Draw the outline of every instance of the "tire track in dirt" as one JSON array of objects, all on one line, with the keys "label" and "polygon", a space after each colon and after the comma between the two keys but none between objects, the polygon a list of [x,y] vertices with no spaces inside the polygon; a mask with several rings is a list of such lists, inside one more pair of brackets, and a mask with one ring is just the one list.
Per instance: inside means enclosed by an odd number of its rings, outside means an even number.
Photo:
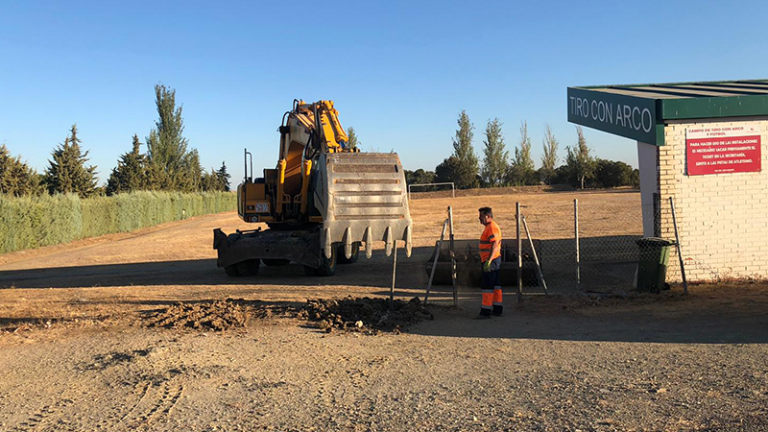
[{"label": "tire track in dirt", "polygon": [[145,381],[136,387],[142,388],[141,394],[139,398],[135,404],[118,420],[123,423],[136,409],[144,400],[147,396],[152,383],[148,381]]},{"label": "tire track in dirt", "polygon": [[[64,398],[50,404],[45,405],[36,411],[26,419],[10,430],[16,432],[27,432],[41,430],[47,425],[50,425],[61,417],[56,415],[75,402],[73,400]],[[62,430],[58,426],[52,429],[55,430]]]},{"label": "tire track in dirt", "polygon": [[135,430],[139,428],[150,424],[161,416],[170,416],[182,395],[184,390],[184,386],[178,383],[172,383],[167,380],[160,384],[149,384],[145,392],[135,406],[121,419],[121,423],[129,430]]},{"label": "tire track in dirt", "polygon": [[136,396],[136,401],[131,405],[127,407],[123,407],[122,404],[111,407],[111,411],[117,411],[110,414],[97,423],[94,429],[97,430],[123,430],[124,428],[120,427],[128,416],[130,416],[142,402],[146,397],[152,384],[150,381],[144,381],[134,385],[132,396]]}]

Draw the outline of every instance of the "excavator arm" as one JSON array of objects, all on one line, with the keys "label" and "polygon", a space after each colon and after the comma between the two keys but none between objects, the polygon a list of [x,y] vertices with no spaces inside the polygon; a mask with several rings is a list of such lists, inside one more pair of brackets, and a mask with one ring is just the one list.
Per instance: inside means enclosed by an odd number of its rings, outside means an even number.
[{"label": "excavator arm", "polygon": [[359,151],[347,147],[348,137],[339,119],[338,112],[334,106],[333,101],[323,100],[313,103],[307,103],[302,100],[294,100],[293,109],[284,114],[281,127],[280,152],[277,168],[277,178],[275,210],[277,214],[277,219],[293,219],[301,216],[308,217],[309,189],[313,165],[321,154],[332,154]]},{"label": "excavator arm", "polygon": [[[336,110],[332,101],[324,100],[313,103],[307,103],[302,100],[294,100],[294,106],[292,110],[285,113],[283,123],[280,129],[282,141],[280,159],[289,159],[291,144],[304,145],[307,155],[312,155],[318,153],[336,153],[355,150],[347,148],[348,137],[340,121]],[[295,130],[303,127],[303,131]]]}]

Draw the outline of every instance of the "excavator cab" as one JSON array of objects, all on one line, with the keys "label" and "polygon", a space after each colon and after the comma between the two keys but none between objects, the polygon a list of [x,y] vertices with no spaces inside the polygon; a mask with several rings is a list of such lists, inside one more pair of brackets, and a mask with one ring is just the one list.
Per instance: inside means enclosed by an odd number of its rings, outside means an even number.
[{"label": "excavator cab", "polygon": [[[252,154],[245,149],[244,154],[245,163],[244,168],[245,175],[243,181],[237,188],[237,207],[239,217],[244,221],[253,223],[262,222],[270,223],[274,220],[272,213],[274,206],[273,193],[270,193],[269,186],[275,183],[276,170],[272,169],[264,169],[264,177],[258,178],[252,178],[253,169],[252,166]],[[248,161],[250,160],[250,172]]]}]

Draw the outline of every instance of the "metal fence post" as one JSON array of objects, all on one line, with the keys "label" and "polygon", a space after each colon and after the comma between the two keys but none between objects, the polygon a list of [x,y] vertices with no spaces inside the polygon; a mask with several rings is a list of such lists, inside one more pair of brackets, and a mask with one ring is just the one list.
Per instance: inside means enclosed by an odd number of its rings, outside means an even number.
[{"label": "metal fence post", "polygon": [[522,248],[521,225],[521,219],[520,204],[518,201],[516,204],[516,217],[517,225],[516,229],[517,239],[517,259],[518,263],[517,270],[517,297],[518,303],[523,302],[523,297],[522,290],[523,292],[522,281]]},{"label": "metal fence post", "polygon": [[397,253],[397,239],[394,242],[393,258],[392,281],[390,292],[390,296],[389,309],[391,313],[393,311],[394,301],[394,292],[396,280]]},{"label": "metal fence post", "polygon": [[684,265],[684,261],[682,255],[676,215],[673,197],[670,195],[669,200],[671,208],[672,217],[674,228],[678,255],[681,271],[682,281],[683,279],[684,294],[688,294],[688,287]]},{"label": "metal fence post", "polygon": [[452,279],[453,291],[454,307],[458,309],[458,289],[457,270],[457,266],[455,254],[454,241],[454,230],[452,212],[452,206],[449,206],[448,209],[450,249],[450,253],[452,268]]},{"label": "metal fence post", "polygon": [[579,229],[579,212],[578,199],[574,199],[574,225],[575,241],[576,263],[576,275],[577,285],[580,285],[581,281],[580,274],[580,252]]},{"label": "metal fence post", "polygon": [[446,219],[443,225],[440,238],[435,247],[434,258],[429,280],[427,286],[424,300],[424,304],[426,304],[428,300],[436,269],[439,259],[440,252],[445,236],[449,221],[450,220]]},{"label": "metal fence post", "polygon": [[522,220],[526,235],[529,241],[537,272],[537,276],[544,289],[545,296],[549,293],[546,282],[544,278],[539,259],[527,224],[525,216],[523,214]]}]

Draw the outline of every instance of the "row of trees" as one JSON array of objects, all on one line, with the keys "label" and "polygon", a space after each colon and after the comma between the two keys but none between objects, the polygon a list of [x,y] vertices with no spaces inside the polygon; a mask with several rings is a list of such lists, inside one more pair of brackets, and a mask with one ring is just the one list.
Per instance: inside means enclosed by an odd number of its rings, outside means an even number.
[{"label": "row of trees", "polygon": [[155,90],[158,119],[146,140],[146,153],[141,153],[141,144],[138,135],[133,135],[132,150],[120,156],[117,166],[111,172],[106,187],[97,187],[96,167],[88,164],[88,151],[83,151],[76,124],[72,126],[64,142],[54,149],[48,166],[43,174],[39,174],[29,167],[18,157],[12,157],[5,145],[0,145],[0,192],[17,196],[48,193],[75,193],[82,197],[142,190],[154,190],[187,192],[202,191],[229,191],[229,175],[224,161],[218,170],[207,171],[202,168],[197,150],[188,148],[188,140],[183,136],[184,126],[182,116],[182,107],[176,107],[175,90],[167,88],[163,85],[156,85]]},{"label": "row of trees", "polygon": [[[0,145],[0,193],[19,195],[50,193],[75,193],[83,197],[99,194],[111,194],[141,190],[157,190],[186,192],[219,190],[228,192],[230,176],[224,162],[218,170],[205,171],[202,167],[197,149],[189,149],[188,141],[183,135],[184,127],[181,107],[176,107],[175,90],[157,84],[155,91],[158,118],[146,141],[146,152],[142,154],[139,136],[133,135],[131,150],[121,155],[117,164],[110,174],[106,187],[97,187],[96,167],[87,165],[88,153],[81,148],[77,125],[73,125],[64,141],[54,151],[44,174],[38,174],[17,157],[12,157],[5,145]],[[549,126],[545,126],[541,167],[537,170],[531,155],[532,145],[526,121],[521,123],[519,139],[511,156],[507,150],[501,123],[498,118],[488,121],[484,133],[482,166],[473,149],[474,126],[464,110],[457,120],[458,128],[453,139],[453,153],[432,171],[406,171],[407,183],[455,182],[457,188],[491,187],[545,184],[569,184],[576,187],[612,187],[639,184],[638,172],[626,163],[601,159],[593,157],[580,126],[576,126],[577,139],[574,145],[566,147],[564,163],[558,166],[560,144]],[[349,147],[361,147],[354,129],[349,127]]]},{"label": "row of trees", "polygon": [[639,186],[639,172],[624,162],[601,159],[592,156],[581,127],[576,125],[577,140],[574,145],[565,147],[566,154],[563,165],[558,165],[560,144],[549,126],[545,126],[541,166],[537,171],[531,154],[532,144],[526,121],[522,121],[520,128],[520,137],[511,156],[507,150],[501,123],[498,118],[488,121],[484,133],[482,166],[473,149],[474,127],[465,111],[462,111],[457,121],[458,125],[453,141],[453,153],[432,171],[419,170],[406,172],[406,180],[409,184],[443,182],[454,182],[457,188],[495,187],[546,184],[568,184],[579,188],[596,187]]}]

